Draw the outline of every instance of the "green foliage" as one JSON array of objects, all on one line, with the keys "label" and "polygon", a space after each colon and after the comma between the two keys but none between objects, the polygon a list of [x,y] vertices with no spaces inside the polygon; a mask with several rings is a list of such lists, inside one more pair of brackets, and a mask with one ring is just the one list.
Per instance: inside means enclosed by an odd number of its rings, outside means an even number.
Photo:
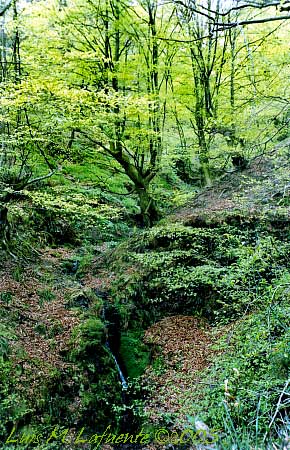
[{"label": "green foliage", "polygon": [[39,289],[38,293],[40,305],[43,305],[44,302],[50,302],[55,299],[55,293],[50,290],[49,288],[44,288],[46,289],[40,290]]},{"label": "green foliage", "polygon": [[5,166],[0,168],[0,184],[3,184],[9,187],[13,187],[17,189],[17,188],[22,182],[25,183],[25,181],[29,179],[30,175],[29,173],[27,174],[21,174],[19,169],[18,168],[14,166],[10,167],[5,167]]},{"label": "green foliage", "polygon": [[[2,140],[4,152],[0,180],[16,187],[20,179],[24,181],[56,171],[54,177],[28,185],[30,193],[33,186],[45,188],[33,196],[33,202],[47,210],[47,233],[55,240],[66,234],[66,240],[72,242],[78,238],[84,222],[90,236],[95,222],[98,241],[104,235],[113,240],[113,233],[123,232],[116,225],[116,215],[122,216],[124,206],[136,214],[138,186],[147,191],[152,201],[158,201],[164,209],[179,205],[192,194],[185,182],[196,184],[193,193],[199,185],[202,166],[208,165],[212,174],[221,173],[231,165],[231,156],[240,151],[247,159],[263,152],[289,135],[289,113],[285,94],[288,86],[287,69],[287,40],[288,24],[270,31],[269,24],[252,25],[257,38],[252,42],[250,31],[226,28],[220,33],[213,29],[209,34],[206,23],[197,12],[187,15],[181,5],[137,2],[133,4],[100,1],[95,5],[85,0],[78,0],[61,8],[56,1],[29,3],[22,7],[20,17],[8,16],[5,32],[9,35],[7,73],[1,81],[1,104],[3,120]],[[11,43],[18,29],[21,46],[21,63],[25,69],[16,74]],[[72,195],[74,184],[81,185],[84,191],[99,189],[96,198],[104,197],[109,208],[101,208],[99,202],[88,201],[87,195],[79,191]],[[69,187],[71,193],[66,197],[64,190]],[[115,32],[106,34],[107,27]],[[56,189],[49,193],[46,186]],[[199,47],[200,38],[206,44]],[[154,28],[149,21],[154,17]],[[102,40],[105,34],[109,42]]]},{"label": "green foliage", "polygon": [[[77,288],[70,293],[68,301],[66,304],[67,307],[72,308],[74,307],[78,308],[82,307],[87,309],[90,307],[89,312],[90,310],[90,315],[94,313],[98,316],[103,307],[102,301],[98,298],[92,289],[88,288],[81,289]],[[80,331],[80,335],[83,333]]]},{"label": "green foliage", "polygon": [[[138,221],[138,203],[146,225],[159,217],[158,202],[163,213],[190,200],[203,179],[210,183],[210,174],[221,174],[231,166],[231,157],[239,153],[247,159],[270,150],[276,145],[277,162],[282,166],[273,179],[243,180],[247,188],[234,199],[244,206],[256,208],[260,212],[236,211],[211,218],[204,216],[182,223],[163,223],[143,233],[137,233],[114,253],[115,261],[109,269],[112,282],[111,296],[123,319],[121,353],[131,378],[138,378],[148,362],[148,353],[141,341],[141,328],[166,315],[187,314],[206,316],[214,324],[223,325],[240,319],[229,352],[215,370],[216,388],[204,394],[201,413],[208,412],[206,420],[225,429],[224,443],[227,447],[236,445],[237,436],[243,436],[242,448],[251,442],[246,430],[250,423],[251,440],[259,421],[259,433],[266,432],[273,409],[289,371],[289,326],[285,318],[289,312],[283,301],[289,266],[289,175],[285,168],[289,163],[289,116],[286,92],[289,83],[288,72],[287,24],[271,29],[268,23],[252,29],[229,27],[219,31],[197,11],[188,12],[179,2],[132,2],[79,0],[67,2],[52,1],[12,2],[13,14],[7,13],[3,22],[1,93],[1,136],[2,148],[0,174],[1,202],[9,207],[3,247],[6,257],[21,260],[11,275],[16,282],[24,282],[22,263],[42,256],[37,250],[47,244],[81,246],[74,259],[63,260],[61,276],[72,276],[73,287],[85,275],[96,260],[96,252],[112,247],[131,232],[129,225]],[[100,317],[102,305],[89,290],[77,288],[68,298],[67,307],[83,313],[81,325],[74,331],[70,349],[65,354],[69,367],[62,371],[52,367],[49,379],[35,400],[44,423],[63,418],[70,424],[106,425],[109,417],[116,426],[122,411],[120,385],[112,356],[106,347],[106,329]],[[7,424],[13,421],[25,422],[30,412],[25,400],[13,391],[14,375],[8,378],[12,371],[9,331],[0,327],[1,402],[1,433],[5,435]],[[64,328],[59,319],[48,329],[42,321],[33,325],[35,333],[49,339],[50,348],[58,345],[56,337]],[[38,292],[40,305],[54,300],[55,292],[50,285]],[[1,293],[1,302],[9,309],[14,296],[9,290]],[[163,360],[155,360],[155,373],[163,373]],[[119,412],[112,418],[111,411]]]},{"label": "green foliage", "polygon": [[21,266],[19,265],[15,267],[12,272],[12,276],[15,281],[20,282],[22,281],[23,275],[23,270]]},{"label": "green foliage", "polygon": [[3,361],[7,361],[10,354],[10,347],[9,340],[10,340],[16,337],[15,336],[13,332],[8,326],[1,322],[0,327],[0,361],[5,362]]},{"label": "green foliage", "polygon": [[86,247],[84,254],[80,256],[76,260],[78,263],[77,273],[78,277],[80,277],[89,272],[90,269],[94,260],[95,256],[92,251],[90,252],[91,251],[87,248]]},{"label": "green foliage", "polygon": [[14,334],[7,328],[1,325],[0,338],[0,394],[0,435],[2,438],[6,437],[11,424],[26,419],[29,415],[31,411],[25,399],[15,392],[15,384],[17,380],[17,377],[13,363],[10,358],[9,339],[13,338]]},{"label": "green foliage", "polygon": [[33,202],[34,211],[33,216],[34,222],[41,231],[46,231],[53,241],[57,243],[67,242],[72,243],[77,242],[80,238],[85,239],[93,243],[102,242],[105,240],[115,240],[120,232],[121,228],[119,224],[122,218],[122,207],[109,204],[100,199],[100,194],[93,191],[82,192],[81,189],[71,189],[71,187],[62,187],[56,188],[52,191],[43,193],[39,191],[30,193],[29,196]]},{"label": "green foliage", "polygon": [[13,293],[9,291],[2,291],[4,292],[0,292],[0,298],[1,302],[3,302],[8,306],[11,301],[12,301],[13,297]]},{"label": "green foliage", "polygon": [[153,370],[156,375],[160,375],[164,374],[166,370],[165,367],[164,363],[164,359],[162,355],[160,355],[155,359],[154,360],[152,366]]},{"label": "green foliage", "polygon": [[144,310],[143,319],[150,317],[155,320],[165,313],[204,314],[212,320],[220,322],[228,321],[260,306],[268,295],[268,289],[271,284],[288,266],[290,248],[288,242],[284,242],[283,235],[275,237],[276,231],[269,235],[269,219],[263,218],[259,226],[249,220],[242,229],[237,225],[225,223],[226,221],[233,222],[234,216],[229,215],[223,223],[208,223],[207,228],[172,224],[155,227],[139,236],[117,251],[119,270],[116,266],[118,275],[113,292],[121,304],[134,302],[139,311]]},{"label": "green foliage", "polygon": [[273,287],[269,287],[267,299],[264,300],[264,308],[258,312],[250,314],[247,318],[233,325],[228,333],[216,348],[223,351],[222,355],[216,358],[214,364],[204,378],[210,381],[211,390],[203,389],[202,400],[193,406],[203,413],[204,418],[211,426],[223,429],[224,433],[221,437],[221,448],[229,448],[234,445],[241,449],[245,438],[250,442],[256,442],[258,446],[262,445],[266,435],[268,441],[277,442],[277,428],[283,428],[283,418],[287,413],[288,395],[286,391],[283,400],[279,406],[279,417],[276,422],[276,433],[274,428],[269,430],[269,425],[275,413],[276,406],[289,374],[289,312],[289,272],[275,281]]}]

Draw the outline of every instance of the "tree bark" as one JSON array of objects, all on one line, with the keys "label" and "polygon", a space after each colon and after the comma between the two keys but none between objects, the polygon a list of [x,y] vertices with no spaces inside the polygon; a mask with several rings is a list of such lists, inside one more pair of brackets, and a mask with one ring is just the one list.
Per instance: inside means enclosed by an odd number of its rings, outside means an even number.
[{"label": "tree bark", "polygon": [[7,207],[3,206],[0,206],[0,237],[1,243],[6,244],[10,237],[9,234],[9,224],[7,214],[8,216],[8,211]]},{"label": "tree bark", "polygon": [[139,198],[139,202],[141,213],[142,221],[142,225],[146,227],[150,227],[151,226],[157,221],[160,219],[160,213],[158,210],[156,203],[152,197],[151,197],[146,188],[146,187],[142,188],[138,187],[136,190]]}]

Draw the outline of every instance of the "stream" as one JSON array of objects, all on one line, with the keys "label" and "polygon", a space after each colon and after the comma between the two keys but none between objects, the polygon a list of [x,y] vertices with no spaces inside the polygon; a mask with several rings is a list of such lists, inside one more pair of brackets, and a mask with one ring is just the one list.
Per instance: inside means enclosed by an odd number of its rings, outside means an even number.
[{"label": "stream", "polygon": [[118,314],[113,308],[108,306],[105,302],[102,313],[102,321],[106,324],[107,332],[107,336],[105,345],[114,361],[119,377],[122,387],[122,391],[127,391],[128,387],[128,384],[126,380],[126,376],[124,372],[125,368],[120,356],[120,326],[120,319]]},{"label": "stream", "polygon": [[[106,327],[107,331],[106,341],[105,345],[115,365],[122,388],[122,394],[121,392],[123,407],[124,407],[121,420],[119,424],[120,428],[120,432],[129,433],[129,432],[133,433],[139,429],[139,424],[135,417],[132,409],[130,406],[132,402],[132,393],[130,392],[127,380],[127,376],[126,367],[120,353],[121,335],[121,322],[119,313],[114,307],[107,302],[104,301],[104,305],[102,313],[102,320]],[[121,447],[125,449],[131,449],[135,448],[134,444]],[[114,446],[114,448],[119,448],[119,446]]]},{"label": "stream", "polygon": [[122,390],[125,391],[128,389],[128,385],[126,381],[125,377],[115,356],[110,347],[108,340],[107,340],[106,344],[105,344],[113,359],[118,372],[119,376],[122,386]]}]

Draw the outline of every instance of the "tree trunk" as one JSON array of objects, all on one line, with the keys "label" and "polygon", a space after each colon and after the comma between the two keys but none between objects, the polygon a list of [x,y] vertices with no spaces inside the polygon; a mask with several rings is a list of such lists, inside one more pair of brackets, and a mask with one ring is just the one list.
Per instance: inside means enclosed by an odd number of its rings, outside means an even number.
[{"label": "tree trunk", "polygon": [[3,245],[5,246],[10,237],[9,234],[9,224],[7,216],[8,212],[8,210],[6,207],[2,206],[0,206],[0,238],[1,244],[5,244]]},{"label": "tree trunk", "polygon": [[141,211],[142,225],[146,227],[150,227],[151,226],[157,221],[160,219],[160,213],[158,210],[156,203],[153,198],[152,198],[148,192],[148,191],[145,186],[144,188],[136,188],[137,193],[139,197],[139,203]]},{"label": "tree trunk", "polygon": [[199,119],[198,112],[197,117],[198,120],[196,120],[198,133],[199,151],[198,153],[199,155],[200,168],[201,184],[206,186],[210,186],[211,184],[211,177],[209,164],[208,147],[204,130],[205,126],[203,118]]},{"label": "tree trunk", "polygon": [[203,156],[204,155],[200,155],[200,170],[201,182],[202,186],[211,186],[212,184],[208,158]]}]

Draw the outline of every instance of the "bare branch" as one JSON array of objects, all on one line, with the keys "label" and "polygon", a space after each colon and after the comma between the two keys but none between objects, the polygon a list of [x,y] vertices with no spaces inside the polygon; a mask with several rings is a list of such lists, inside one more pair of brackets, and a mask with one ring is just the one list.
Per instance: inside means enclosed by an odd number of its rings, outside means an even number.
[{"label": "bare branch", "polygon": [[285,15],[287,16],[276,16],[259,19],[245,20],[234,22],[224,23],[220,22],[216,22],[215,24],[216,26],[220,26],[226,28],[231,28],[244,25],[254,24],[270,22],[275,21],[285,20],[289,20],[290,19],[290,15]]},{"label": "bare branch", "polygon": [[0,12],[0,17],[4,15],[8,9],[12,6],[12,0],[10,0],[4,7]]},{"label": "bare branch", "polygon": [[[232,11],[237,11],[248,8],[262,9],[270,7],[276,7],[282,4],[281,3],[280,1],[274,1],[272,2],[266,3],[260,4],[262,3],[256,3],[254,2],[246,4],[245,2],[244,4],[237,6],[235,6],[223,13],[218,11],[218,15],[225,17],[229,15]],[[208,8],[207,7],[202,5],[197,6],[213,14],[216,14],[217,12]],[[284,5],[279,7],[280,12],[281,11],[285,10],[289,10],[289,6],[284,6],[288,3],[287,1]],[[281,8],[286,8],[284,9]]]},{"label": "bare branch", "polygon": [[[290,7],[287,1],[282,7],[280,1],[274,1],[267,3],[258,3],[254,2],[233,7],[223,13],[218,10],[213,10],[201,5],[196,5],[194,2],[191,6],[187,4],[182,0],[173,0],[174,4],[182,7],[188,9],[196,14],[201,15],[205,17],[216,27],[215,32],[221,31],[232,28],[240,26],[247,25],[277,21],[286,20],[290,19],[290,15],[279,16],[275,16],[267,17],[259,19],[251,19],[232,22],[217,21],[216,19],[220,17],[221,18],[227,17],[232,11],[236,11],[248,8],[263,9],[275,6],[276,8],[279,7],[279,11],[289,11]],[[178,42],[195,42],[187,40],[181,41],[175,40]],[[204,36],[197,40],[201,40],[206,38],[209,36]]]},{"label": "bare branch", "polygon": [[58,171],[56,170],[53,171],[47,174],[33,179],[25,183],[24,187],[22,188],[24,188],[29,185],[36,183],[36,182],[44,180],[51,177],[52,176]]}]

